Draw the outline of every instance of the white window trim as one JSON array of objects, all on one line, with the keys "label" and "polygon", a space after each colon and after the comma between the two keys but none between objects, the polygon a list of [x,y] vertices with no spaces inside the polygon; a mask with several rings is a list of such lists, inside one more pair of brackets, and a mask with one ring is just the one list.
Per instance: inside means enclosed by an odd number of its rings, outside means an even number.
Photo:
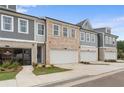
[{"label": "white window trim", "polygon": [[[76,33],[76,29],[71,29],[70,36],[72,38],[76,38]],[[75,37],[72,37],[72,30],[74,30],[75,32]]]},{"label": "white window trim", "polygon": [[[93,43],[97,42],[96,41],[95,34],[91,34],[91,41]],[[92,40],[93,38],[94,40],[93,42]]]},{"label": "white window trim", "polygon": [[[43,23],[37,23],[37,35],[40,36],[45,36],[45,25]],[[44,25],[44,35],[38,34],[38,26],[39,24],[42,25]]]},{"label": "white window trim", "polygon": [[108,44],[109,42],[109,37],[107,36],[105,36],[105,44]]},{"label": "white window trim", "polygon": [[[18,31],[19,33],[28,34],[29,32],[29,21],[26,19],[18,18]],[[20,20],[23,20],[27,22],[27,31],[25,32],[20,31]]]},{"label": "white window trim", "polygon": [[9,7],[10,6],[6,5],[6,8],[9,9]]},{"label": "white window trim", "polygon": [[[68,27],[64,27],[63,25],[62,29],[62,33],[63,37],[68,38],[69,36],[69,31]],[[64,28],[67,28],[67,37],[64,36]]]},{"label": "white window trim", "polygon": [[[90,42],[91,41],[90,37],[91,39],[90,34],[91,33],[86,33],[86,42]],[[87,41],[87,35],[89,35],[89,41]]]},{"label": "white window trim", "polygon": [[[14,17],[6,15],[2,15],[1,16],[1,31],[14,32],[14,22],[13,24]],[[5,17],[3,16],[8,17],[12,19],[12,25],[11,23],[12,28],[13,29],[9,30],[4,29],[3,24],[3,17]]]},{"label": "white window trim", "polygon": [[[85,41],[86,39],[86,33],[84,32],[80,32],[80,41]],[[84,40],[81,39],[81,33],[85,34],[84,35]]]},{"label": "white window trim", "polygon": [[[52,35],[55,37],[59,37],[60,35],[60,25],[56,24],[53,24],[52,27]],[[54,35],[54,25],[57,25],[58,27],[58,35]]]}]

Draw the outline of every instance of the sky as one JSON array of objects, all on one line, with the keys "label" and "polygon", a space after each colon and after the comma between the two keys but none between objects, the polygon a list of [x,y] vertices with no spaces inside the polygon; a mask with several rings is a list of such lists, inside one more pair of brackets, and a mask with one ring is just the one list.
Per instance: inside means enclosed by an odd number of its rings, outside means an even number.
[{"label": "sky", "polygon": [[69,22],[74,24],[79,23],[79,22],[84,20],[85,19],[89,19],[90,22],[93,28],[106,27],[111,27],[112,29],[112,34],[118,35],[119,36],[118,40],[124,40],[124,4],[123,6],[115,5],[117,6],[108,5],[110,6],[104,5],[105,6],[99,5],[81,5],[37,5],[23,5],[21,6],[17,6],[17,11],[23,13],[35,16],[42,17],[46,16],[50,17],[64,21]]}]

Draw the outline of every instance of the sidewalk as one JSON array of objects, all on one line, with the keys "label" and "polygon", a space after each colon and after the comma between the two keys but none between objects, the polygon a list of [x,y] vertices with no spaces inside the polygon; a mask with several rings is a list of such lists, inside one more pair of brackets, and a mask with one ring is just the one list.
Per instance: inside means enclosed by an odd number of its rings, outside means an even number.
[{"label": "sidewalk", "polygon": [[84,77],[89,76],[102,74],[104,73],[113,71],[118,70],[124,68],[124,63],[104,63],[106,64],[98,65],[100,64],[96,65],[92,65],[76,64],[72,64],[56,65],[57,66],[63,68],[73,69],[71,71],[56,73],[44,75],[36,76],[32,73],[33,68],[31,67],[33,66],[24,66],[22,71],[16,76],[16,80],[10,80],[4,81],[0,81],[0,86],[9,86],[7,87],[11,86],[14,87],[12,86],[22,87],[31,86],[40,85],[38,84],[42,85],[46,85],[52,83],[59,82],[67,80],[76,78],[80,77]]}]

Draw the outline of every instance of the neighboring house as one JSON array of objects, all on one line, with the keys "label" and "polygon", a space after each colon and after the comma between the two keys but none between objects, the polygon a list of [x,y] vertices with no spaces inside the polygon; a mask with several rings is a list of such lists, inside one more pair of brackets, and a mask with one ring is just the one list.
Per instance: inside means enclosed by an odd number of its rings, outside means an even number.
[{"label": "neighboring house", "polygon": [[98,45],[97,32],[95,31],[94,30],[91,25],[88,19],[87,19],[83,21],[82,21],[76,25],[80,26],[80,61],[88,62],[97,61],[98,61]]},{"label": "neighboring house", "polygon": [[99,28],[93,29],[98,32],[98,42],[99,54],[98,52],[99,56],[99,60],[105,61],[106,60],[117,60],[117,47],[116,49],[117,45],[117,40],[118,36],[111,34],[111,28],[109,27],[102,27],[104,28]]},{"label": "neighboring house", "polygon": [[10,5],[6,6],[2,5],[0,7],[0,60],[3,61],[7,59],[15,59],[22,62],[23,65],[29,65],[33,63],[34,62],[42,63],[44,60],[45,48],[45,20],[40,18],[24,14],[16,12],[16,6],[14,5]]},{"label": "neighboring house", "polygon": [[47,55],[46,56],[46,62],[51,64],[56,64],[73,63],[78,63],[79,61],[79,36],[80,32],[79,27],[74,24],[69,23],[62,21],[47,17],[46,18],[47,34],[46,51]]}]

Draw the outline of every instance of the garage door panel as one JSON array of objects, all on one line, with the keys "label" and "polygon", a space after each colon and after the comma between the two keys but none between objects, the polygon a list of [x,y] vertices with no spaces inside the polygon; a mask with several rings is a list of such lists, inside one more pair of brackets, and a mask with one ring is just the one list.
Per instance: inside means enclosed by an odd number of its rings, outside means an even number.
[{"label": "garage door panel", "polygon": [[80,52],[80,61],[87,61],[85,62],[93,61],[97,61],[97,52]]},{"label": "garage door panel", "polygon": [[74,63],[78,62],[78,51],[68,50],[51,50],[50,53],[50,60],[51,64],[59,64],[70,63]]},{"label": "garage door panel", "polygon": [[115,52],[105,52],[105,60],[116,60],[117,58],[117,53]]}]

